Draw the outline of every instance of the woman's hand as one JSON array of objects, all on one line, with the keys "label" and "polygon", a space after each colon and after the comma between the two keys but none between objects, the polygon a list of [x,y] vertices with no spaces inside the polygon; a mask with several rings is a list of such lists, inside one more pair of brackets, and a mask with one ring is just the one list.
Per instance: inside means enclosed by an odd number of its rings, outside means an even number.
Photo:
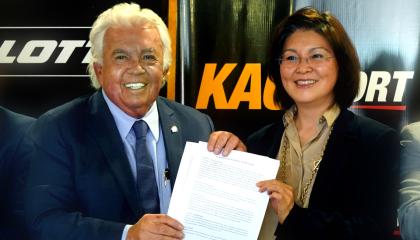
[{"label": "woman's hand", "polygon": [[286,184],[274,179],[274,180],[261,181],[257,183],[257,187],[259,187],[259,191],[262,192],[266,191],[269,195],[271,205],[275,211],[278,217],[280,223],[283,224],[283,223],[289,214],[294,205],[294,197],[293,188]]}]

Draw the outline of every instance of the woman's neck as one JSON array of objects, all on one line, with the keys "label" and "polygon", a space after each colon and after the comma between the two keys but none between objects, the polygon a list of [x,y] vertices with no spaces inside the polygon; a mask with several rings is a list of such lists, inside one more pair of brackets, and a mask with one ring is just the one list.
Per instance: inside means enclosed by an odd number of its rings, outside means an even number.
[{"label": "woman's neck", "polygon": [[302,146],[308,142],[312,138],[313,138],[316,133],[319,120],[322,116],[332,105],[331,103],[330,105],[314,106],[296,105],[297,109],[297,112],[295,116],[295,124],[299,134],[300,140]]}]

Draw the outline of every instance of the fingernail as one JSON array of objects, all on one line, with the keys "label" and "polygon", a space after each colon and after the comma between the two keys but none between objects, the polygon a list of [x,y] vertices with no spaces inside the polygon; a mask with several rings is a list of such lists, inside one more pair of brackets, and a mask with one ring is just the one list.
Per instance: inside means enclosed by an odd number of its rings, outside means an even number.
[{"label": "fingernail", "polygon": [[228,156],[228,151],[226,150],[224,150],[222,154],[224,157]]}]

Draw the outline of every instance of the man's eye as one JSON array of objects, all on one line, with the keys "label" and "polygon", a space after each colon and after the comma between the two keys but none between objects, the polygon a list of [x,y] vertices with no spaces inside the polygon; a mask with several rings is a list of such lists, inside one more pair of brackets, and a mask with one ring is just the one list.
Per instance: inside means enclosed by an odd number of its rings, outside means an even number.
[{"label": "man's eye", "polygon": [[117,60],[125,60],[129,58],[125,55],[116,55],[115,58]]},{"label": "man's eye", "polygon": [[152,55],[144,55],[143,58],[144,61],[153,62],[157,60],[156,56]]}]

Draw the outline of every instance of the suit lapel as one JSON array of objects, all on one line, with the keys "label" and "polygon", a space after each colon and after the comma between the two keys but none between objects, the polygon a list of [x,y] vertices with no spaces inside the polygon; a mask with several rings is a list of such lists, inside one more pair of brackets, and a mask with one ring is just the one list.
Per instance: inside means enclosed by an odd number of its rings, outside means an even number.
[{"label": "suit lapel", "polygon": [[182,127],[174,112],[163,99],[159,97],[157,101],[160,122],[164,140],[166,152],[166,156],[168,163],[170,171],[170,177],[171,185],[174,186],[175,181],[179,166],[182,155],[184,143],[183,142],[181,132],[182,134]]},{"label": "suit lapel", "polygon": [[90,131],[98,143],[105,156],[106,160],[110,166],[110,168],[121,188],[131,208],[135,215],[139,214],[140,209],[136,197],[136,191],[133,176],[130,170],[129,162],[124,149],[123,143],[120,136],[112,115],[100,91],[99,91],[92,96],[89,105],[90,114],[89,121]]}]

